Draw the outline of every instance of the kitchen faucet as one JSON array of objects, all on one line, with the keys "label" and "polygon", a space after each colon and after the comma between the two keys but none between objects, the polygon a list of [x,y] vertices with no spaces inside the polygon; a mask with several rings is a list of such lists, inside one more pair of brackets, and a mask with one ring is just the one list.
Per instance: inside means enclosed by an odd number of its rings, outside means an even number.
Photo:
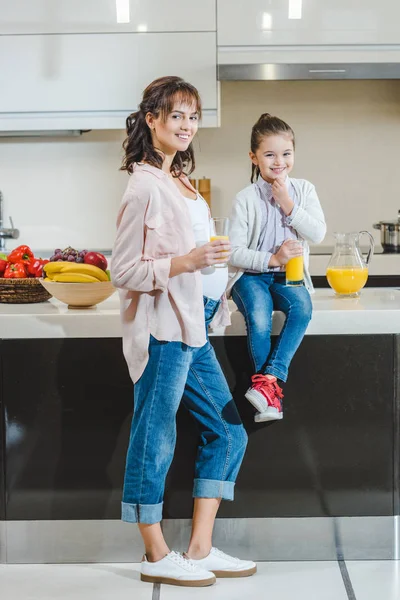
[{"label": "kitchen faucet", "polygon": [[3,195],[0,190],[0,252],[5,252],[5,239],[17,239],[19,236],[19,230],[14,228],[13,222],[11,216],[10,219],[11,228],[3,228]]}]

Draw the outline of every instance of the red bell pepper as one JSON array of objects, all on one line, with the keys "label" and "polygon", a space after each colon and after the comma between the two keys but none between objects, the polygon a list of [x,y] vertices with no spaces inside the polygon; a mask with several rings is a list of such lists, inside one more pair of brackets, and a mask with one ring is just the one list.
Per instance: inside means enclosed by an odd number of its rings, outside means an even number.
[{"label": "red bell pepper", "polygon": [[28,275],[34,277],[42,277],[43,275],[43,266],[49,262],[49,260],[45,259],[40,259],[34,258],[30,263],[26,265],[26,270]]},{"label": "red bell pepper", "polygon": [[19,261],[22,262],[25,266],[26,273],[28,277],[35,277],[36,268],[37,268],[36,262],[39,260],[34,257],[31,258],[26,260]]},{"label": "red bell pepper", "polygon": [[25,245],[21,245],[13,250],[8,256],[8,261],[11,263],[17,263],[26,260],[30,260],[35,257],[32,251],[29,247]]},{"label": "red bell pepper", "polygon": [[0,259],[0,276],[2,277],[8,264],[8,261],[6,260]]},{"label": "red bell pepper", "polygon": [[20,263],[9,263],[6,268],[4,275],[5,278],[26,278],[27,276],[25,266],[22,262],[18,262]]}]

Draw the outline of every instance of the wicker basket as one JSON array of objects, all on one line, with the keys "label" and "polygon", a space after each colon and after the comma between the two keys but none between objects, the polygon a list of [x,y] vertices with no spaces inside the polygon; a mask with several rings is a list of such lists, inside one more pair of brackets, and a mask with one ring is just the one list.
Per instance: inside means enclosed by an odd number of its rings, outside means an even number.
[{"label": "wicker basket", "polygon": [[44,302],[51,298],[51,294],[41,285],[39,279],[33,278],[17,278],[13,279],[5,278],[0,278],[0,303],[11,303],[15,304],[36,303]]}]

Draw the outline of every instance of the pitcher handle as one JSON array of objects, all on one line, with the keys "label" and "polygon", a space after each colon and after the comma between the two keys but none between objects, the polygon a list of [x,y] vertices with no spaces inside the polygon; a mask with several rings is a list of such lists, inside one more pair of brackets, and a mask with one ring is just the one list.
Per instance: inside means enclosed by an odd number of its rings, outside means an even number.
[{"label": "pitcher handle", "polygon": [[[370,243],[370,247],[367,256],[366,261],[365,261],[367,266],[368,266],[372,258],[372,257],[374,250],[374,246],[375,244],[373,236],[367,231],[364,230],[359,232],[358,237],[358,244],[359,246],[359,241],[362,235],[367,235],[369,238]],[[361,255],[361,250],[360,253]]]}]

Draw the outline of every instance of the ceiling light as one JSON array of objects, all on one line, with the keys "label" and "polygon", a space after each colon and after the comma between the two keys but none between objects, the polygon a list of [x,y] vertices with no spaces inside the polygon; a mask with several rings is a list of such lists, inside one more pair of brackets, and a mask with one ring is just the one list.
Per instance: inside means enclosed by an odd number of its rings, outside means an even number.
[{"label": "ceiling light", "polygon": [[129,23],[130,21],[130,1],[128,0],[116,0],[117,23]]},{"label": "ceiling light", "polygon": [[272,28],[272,15],[269,13],[265,12],[263,13],[262,22],[262,29],[265,30],[271,30]]},{"label": "ceiling light", "polygon": [[291,19],[301,19],[302,17],[302,0],[289,0],[289,5],[288,18]]}]

